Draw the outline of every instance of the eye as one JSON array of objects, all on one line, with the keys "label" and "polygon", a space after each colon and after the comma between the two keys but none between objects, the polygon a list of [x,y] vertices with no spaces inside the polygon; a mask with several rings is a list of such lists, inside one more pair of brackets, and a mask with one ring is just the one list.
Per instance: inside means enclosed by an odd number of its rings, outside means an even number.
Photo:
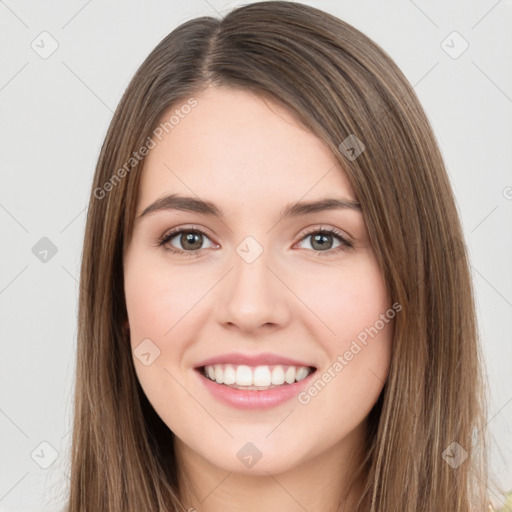
[{"label": "eye", "polygon": [[[322,227],[320,228],[316,228],[307,232],[300,240],[303,241],[311,238],[310,247],[318,256],[322,256],[326,254],[330,254],[349,249],[353,247],[353,245],[342,232],[334,228],[326,228]],[[335,239],[339,242],[339,246],[332,247]]]},{"label": "eye", "polygon": [[[165,233],[158,240],[157,244],[174,253],[181,254],[188,256],[196,256],[203,248],[204,239],[210,240],[205,231],[198,227],[193,228],[177,228]],[[326,227],[317,227],[303,235],[299,243],[311,238],[310,247],[316,255],[321,256],[328,255],[352,248],[353,245],[342,232],[334,228]],[[219,244],[215,244],[211,242],[210,248],[218,248]],[[337,239],[338,245],[333,247],[333,244]],[[181,247],[175,247],[177,242]]]},{"label": "eye", "polygon": [[[203,249],[204,238],[209,239],[206,233],[202,229],[195,227],[197,228],[179,229],[175,229],[165,233],[158,241],[158,246],[164,246],[166,250],[176,253],[183,254],[189,256],[196,256],[201,249]],[[176,247],[172,242],[174,238],[181,247]],[[211,247],[220,247],[217,245],[212,243]]]}]

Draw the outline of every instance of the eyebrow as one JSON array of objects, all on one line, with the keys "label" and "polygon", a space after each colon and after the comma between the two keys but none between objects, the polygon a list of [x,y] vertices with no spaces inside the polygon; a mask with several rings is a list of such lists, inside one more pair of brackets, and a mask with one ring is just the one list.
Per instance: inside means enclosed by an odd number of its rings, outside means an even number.
[{"label": "eyebrow", "polygon": [[[220,217],[224,217],[222,210],[213,202],[192,197],[171,194],[157,200],[145,208],[138,217],[139,219],[151,213],[168,210],[175,210],[188,211],[210,216]],[[359,202],[351,200],[338,198],[324,198],[324,199],[313,201],[294,202],[287,205],[281,210],[279,220],[313,213],[323,211],[337,209],[349,209],[361,211],[361,206]]]}]

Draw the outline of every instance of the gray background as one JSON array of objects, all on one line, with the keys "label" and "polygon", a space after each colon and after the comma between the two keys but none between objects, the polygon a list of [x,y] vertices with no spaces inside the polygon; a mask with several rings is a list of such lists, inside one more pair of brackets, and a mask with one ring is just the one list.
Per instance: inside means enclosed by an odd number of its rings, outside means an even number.
[{"label": "gray background", "polygon": [[[184,4],[172,1],[70,1],[48,2],[0,0],[0,134],[1,148],[0,229],[0,321],[1,343],[0,374],[0,512],[56,510],[54,502],[67,484],[76,334],[77,284],[86,206],[96,160],[115,106],[134,72],[153,47],[178,24],[197,16],[222,14],[241,2],[195,0]],[[432,123],[448,167],[470,250],[484,355],[487,363],[491,395],[489,425],[495,441],[491,450],[492,472],[505,490],[512,490],[512,346],[509,327],[512,316],[512,70],[512,2],[503,0],[457,1],[304,1],[343,18],[376,41],[391,55],[412,83]],[[59,47],[48,56],[53,44]],[[466,40],[469,46],[460,56]]]}]

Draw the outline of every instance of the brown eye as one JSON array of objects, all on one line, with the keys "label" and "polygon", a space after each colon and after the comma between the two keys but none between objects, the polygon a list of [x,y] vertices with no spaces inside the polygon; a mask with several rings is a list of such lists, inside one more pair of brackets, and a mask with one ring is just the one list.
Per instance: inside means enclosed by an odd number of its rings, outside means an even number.
[{"label": "brown eye", "polygon": [[[179,241],[181,245],[184,249],[196,250],[200,249],[203,244],[203,235],[199,233],[193,232],[182,232],[179,236]],[[177,237],[172,237],[175,238]]]},{"label": "brown eye", "polygon": [[[190,255],[196,255],[203,247],[205,239],[209,240],[209,239],[205,232],[197,228],[192,229],[181,229],[173,230],[163,235],[159,240],[158,245],[172,252]],[[210,242],[210,247],[216,247],[216,245]]]},{"label": "brown eye", "polygon": [[[324,228],[318,229],[318,228],[305,234],[301,239],[301,242],[311,238],[310,247],[316,254],[321,255],[324,253],[330,254],[353,247],[353,244],[339,231],[333,228]],[[338,245],[333,246],[337,239]]]}]

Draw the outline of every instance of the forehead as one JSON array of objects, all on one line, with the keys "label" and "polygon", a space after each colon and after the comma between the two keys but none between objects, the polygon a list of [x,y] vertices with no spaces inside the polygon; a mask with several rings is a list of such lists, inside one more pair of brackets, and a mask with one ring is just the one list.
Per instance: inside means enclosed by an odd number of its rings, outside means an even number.
[{"label": "forehead", "polygon": [[200,94],[194,96],[195,104],[194,108],[180,108],[189,103],[189,97],[176,104],[164,115],[162,121],[168,121],[174,113],[173,124],[169,123],[160,140],[154,138],[156,145],[146,157],[140,186],[138,208],[139,212],[152,201],[166,194],[178,193],[206,198],[224,204],[226,211],[244,206],[265,209],[304,198],[309,200],[334,195],[350,199],[353,195],[349,182],[337,160],[324,143],[300,124],[292,114],[277,103],[248,92],[220,87],[210,87]]}]

